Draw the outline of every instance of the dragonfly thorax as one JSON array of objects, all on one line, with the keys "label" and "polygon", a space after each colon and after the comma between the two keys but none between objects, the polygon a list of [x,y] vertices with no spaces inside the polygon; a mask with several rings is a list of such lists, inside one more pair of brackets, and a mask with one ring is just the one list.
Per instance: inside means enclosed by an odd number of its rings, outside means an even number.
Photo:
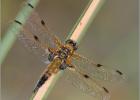
[{"label": "dragonfly thorax", "polygon": [[62,61],[67,60],[67,58],[71,53],[70,49],[69,49],[65,47],[62,47],[55,52],[50,52],[48,56],[48,59],[50,62],[53,61],[54,58],[58,58],[62,60]]},{"label": "dragonfly thorax", "polygon": [[63,47],[58,51],[58,57],[61,59],[66,60],[68,56],[69,54],[70,56],[70,52],[71,52],[69,48]]},{"label": "dragonfly thorax", "polygon": [[63,46],[62,46],[58,52],[58,57],[61,59],[66,60],[68,57],[69,56],[73,55],[73,53],[76,49],[77,51],[77,43],[70,39],[68,40],[67,40]]},{"label": "dragonfly thorax", "polygon": [[63,70],[67,68],[67,66],[70,66],[67,64],[67,60],[70,60],[74,52],[77,48],[77,46],[76,42],[75,42],[71,40],[67,40],[64,45],[63,45],[59,48],[55,51],[57,52],[50,52],[49,57],[48,55],[48,60],[51,62],[52,61],[56,58],[59,58],[61,61],[61,65],[58,67],[62,70]]}]

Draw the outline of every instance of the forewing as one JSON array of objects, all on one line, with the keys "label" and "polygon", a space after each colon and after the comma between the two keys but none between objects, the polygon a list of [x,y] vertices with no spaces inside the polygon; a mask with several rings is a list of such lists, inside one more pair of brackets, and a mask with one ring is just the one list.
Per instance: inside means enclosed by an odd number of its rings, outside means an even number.
[{"label": "forewing", "polygon": [[33,12],[32,13],[26,22],[27,23],[23,26],[23,30],[21,30],[21,32],[19,36],[19,38],[24,44],[32,53],[32,51],[34,52],[40,57],[41,57],[43,61],[46,61],[49,51],[48,53],[48,47],[55,48],[56,46],[52,37],[48,34],[50,31],[46,29],[44,29],[43,25],[42,27],[42,22],[44,22],[35,11]]},{"label": "forewing", "polygon": [[74,71],[72,71],[68,69],[67,70],[66,68],[65,73],[67,80],[68,81],[74,86],[82,91],[87,94],[94,97],[95,100],[109,100],[110,96],[109,91],[103,86],[102,86],[93,79],[91,78],[93,77],[89,77],[88,74],[77,69]]}]

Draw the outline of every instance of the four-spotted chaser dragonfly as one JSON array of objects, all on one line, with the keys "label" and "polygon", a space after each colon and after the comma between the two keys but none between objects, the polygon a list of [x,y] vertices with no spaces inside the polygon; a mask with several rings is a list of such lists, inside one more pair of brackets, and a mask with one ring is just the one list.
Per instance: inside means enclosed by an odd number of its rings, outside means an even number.
[{"label": "four-spotted chaser dragonfly", "polygon": [[[39,57],[41,57],[41,60],[45,63],[47,67],[40,77],[36,86],[33,92],[36,93],[43,84],[48,80],[51,75],[56,73],[61,70],[64,70],[65,74],[68,76],[68,80],[76,87],[80,89],[84,92],[87,93],[92,96],[98,100],[109,100],[110,94],[109,90],[104,86],[101,84],[105,81],[110,82],[119,82],[123,80],[124,76],[122,72],[118,70],[110,68],[101,64],[95,62],[77,53],[76,51],[78,47],[76,42],[70,39],[66,40],[63,44],[58,37],[49,30],[45,22],[40,18],[38,14],[34,11],[28,19],[26,23],[23,27],[19,36],[19,39],[32,51],[38,54]],[[16,23],[22,25],[18,20],[15,20]]]}]

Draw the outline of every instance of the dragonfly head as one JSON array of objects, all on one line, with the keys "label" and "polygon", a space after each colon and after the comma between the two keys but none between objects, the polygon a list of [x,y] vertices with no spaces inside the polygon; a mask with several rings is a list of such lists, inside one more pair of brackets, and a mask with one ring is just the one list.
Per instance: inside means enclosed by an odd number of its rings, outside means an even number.
[{"label": "dragonfly head", "polygon": [[74,51],[78,49],[78,46],[76,42],[70,39],[68,39],[68,41],[67,39],[65,43],[67,46],[67,44],[71,46],[72,47]]}]

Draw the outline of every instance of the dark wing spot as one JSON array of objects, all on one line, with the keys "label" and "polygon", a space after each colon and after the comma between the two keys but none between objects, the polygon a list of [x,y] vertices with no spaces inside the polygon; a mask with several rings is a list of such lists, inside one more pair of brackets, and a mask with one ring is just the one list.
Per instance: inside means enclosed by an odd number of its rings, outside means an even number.
[{"label": "dark wing spot", "polygon": [[39,38],[35,35],[33,36],[36,41],[39,41]]},{"label": "dark wing spot", "polygon": [[117,70],[116,71],[117,73],[121,75],[123,75],[123,73],[121,71]]},{"label": "dark wing spot", "polygon": [[100,67],[104,65],[98,64],[95,66]]},{"label": "dark wing spot", "polygon": [[42,20],[41,19],[41,23],[44,27],[45,26],[45,22]]},{"label": "dark wing spot", "polygon": [[28,3],[28,7],[29,5],[31,8],[35,8],[34,7],[32,4]]},{"label": "dark wing spot", "polygon": [[17,23],[20,25],[22,25],[22,23],[20,21],[16,20],[13,21]]},{"label": "dark wing spot", "polygon": [[86,79],[90,77],[86,74],[83,75]]},{"label": "dark wing spot", "polygon": [[110,93],[109,92],[104,86],[103,88],[106,93]]}]

